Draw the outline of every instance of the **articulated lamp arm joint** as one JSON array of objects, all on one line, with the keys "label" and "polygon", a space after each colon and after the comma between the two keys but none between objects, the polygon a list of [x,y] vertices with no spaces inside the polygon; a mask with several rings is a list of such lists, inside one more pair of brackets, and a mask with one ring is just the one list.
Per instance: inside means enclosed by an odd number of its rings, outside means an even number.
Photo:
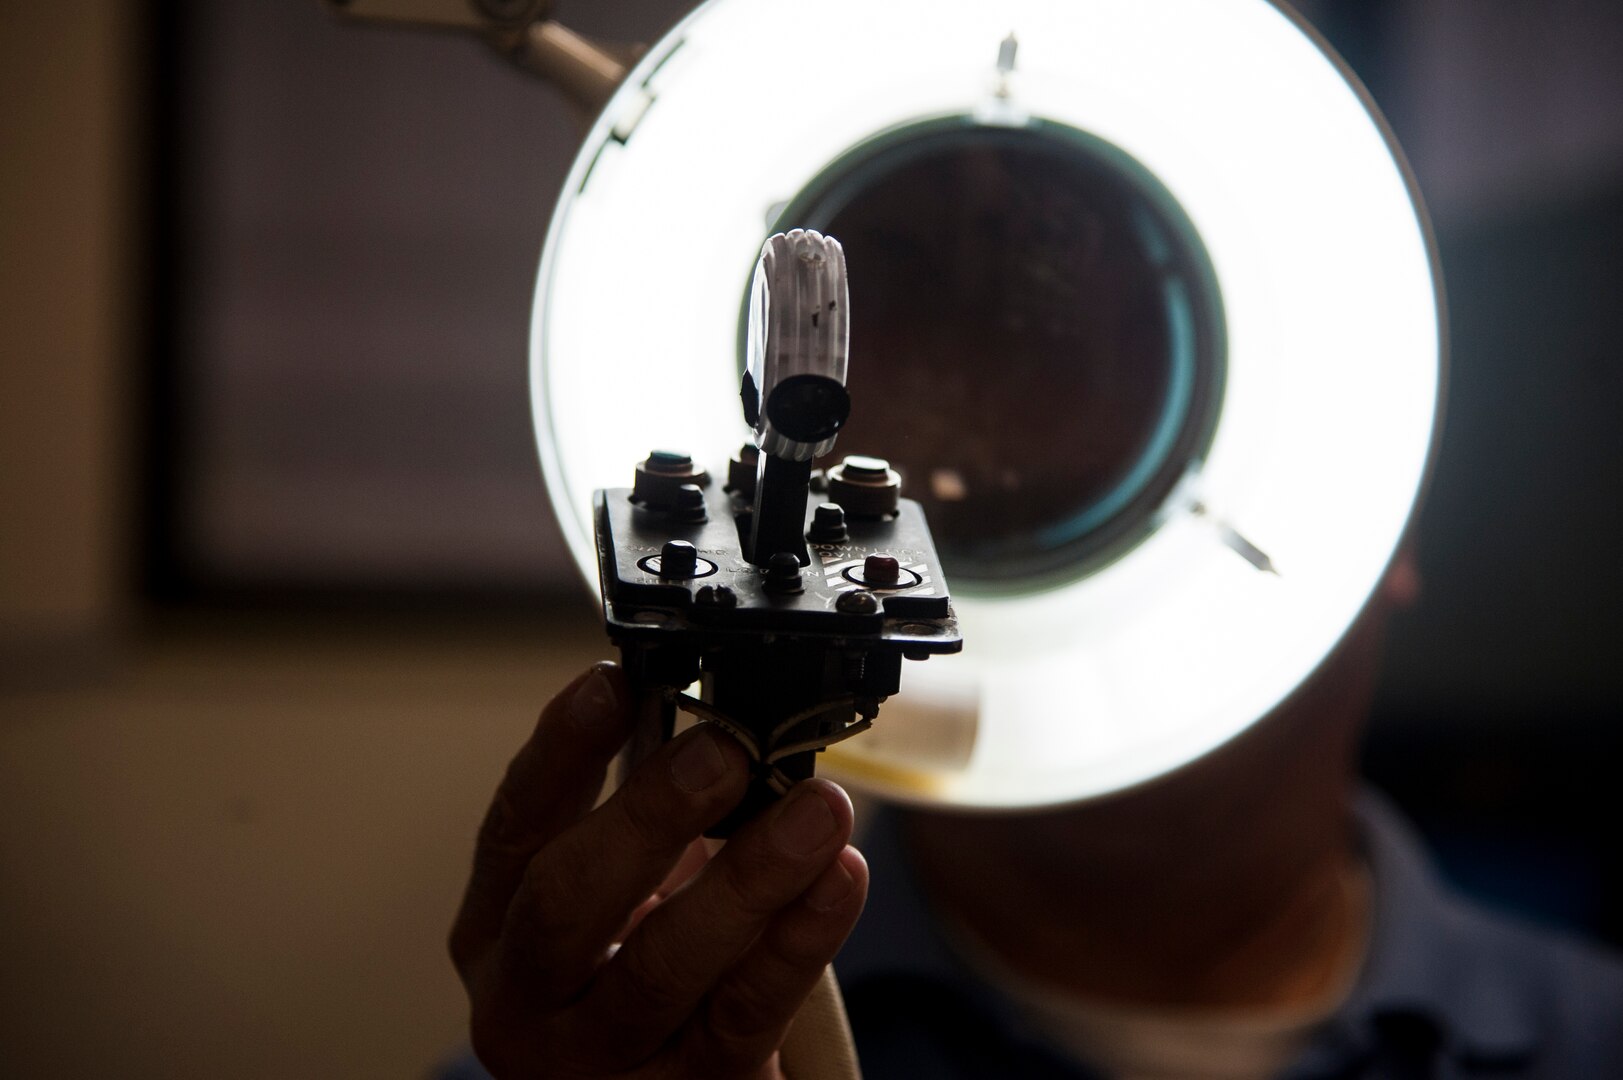
[{"label": "articulated lamp arm joint", "polygon": [[642,44],[598,41],[575,32],[551,17],[553,0],[323,0],[327,9],[348,21],[470,32],[483,37],[517,65],[553,84],[586,116],[596,115],[646,48]]}]

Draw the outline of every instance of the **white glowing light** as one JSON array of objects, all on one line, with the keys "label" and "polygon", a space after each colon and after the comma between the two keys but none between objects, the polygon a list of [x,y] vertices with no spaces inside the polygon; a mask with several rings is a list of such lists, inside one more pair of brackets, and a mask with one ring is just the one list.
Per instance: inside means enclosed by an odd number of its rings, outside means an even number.
[{"label": "white glowing light", "polygon": [[[1161,180],[1191,219],[1214,263],[1228,327],[1228,377],[1218,430],[1194,488],[1208,515],[1171,510],[1167,524],[1129,556],[1092,576],[1038,596],[955,602],[966,636],[965,654],[905,668],[902,699],[887,705],[879,724],[932,725],[960,746],[965,723],[976,725],[973,747],[956,760],[865,761],[861,738],[840,748],[848,777],[897,798],[978,806],[1046,805],[1107,793],[1166,772],[1226,741],[1277,705],[1324,659],[1366,602],[1401,538],[1428,461],[1439,394],[1439,321],[1428,240],[1403,170],[1360,93],[1294,20],[1265,0],[818,0],[712,0],[679,25],[636,69],[589,134],[552,221],[538,285],[532,341],[533,407],[552,500],[580,566],[596,581],[589,508],[593,488],[623,486],[650,445],[678,445],[715,467],[746,438],[737,398],[737,316],[771,214],[842,153],[885,129],[952,114],[1042,119],[1088,132],[1127,151]],[[1270,555],[1280,574],[1260,573],[1217,538],[1221,520]],[[1018,63],[1001,98],[995,61],[1011,27],[1019,40]]]}]

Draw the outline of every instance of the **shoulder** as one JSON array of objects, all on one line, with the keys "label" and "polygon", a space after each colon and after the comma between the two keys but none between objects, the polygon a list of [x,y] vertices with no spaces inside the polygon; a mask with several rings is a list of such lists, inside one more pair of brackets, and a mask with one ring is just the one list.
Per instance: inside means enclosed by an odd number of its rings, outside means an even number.
[{"label": "shoulder", "polygon": [[1492,989],[1505,1000],[1493,1014],[1524,1019],[1537,1065],[1532,1074],[1546,1076],[1615,1075],[1623,1070],[1623,957],[1590,942],[1534,926],[1457,899],[1453,902],[1460,962],[1469,981]]},{"label": "shoulder", "polygon": [[1376,888],[1375,924],[1365,972],[1350,1004],[1354,1023],[1372,1025],[1395,1013],[1423,1018],[1461,1059],[1520,1065],[1511,1075],[1553,1076],[1623,1075],[1623,957],[1597,945],[1490,910],[1457,894],[1436,876],[1417,837],[1391,806],[1373,794],[1360,801],[1359,818]]}]

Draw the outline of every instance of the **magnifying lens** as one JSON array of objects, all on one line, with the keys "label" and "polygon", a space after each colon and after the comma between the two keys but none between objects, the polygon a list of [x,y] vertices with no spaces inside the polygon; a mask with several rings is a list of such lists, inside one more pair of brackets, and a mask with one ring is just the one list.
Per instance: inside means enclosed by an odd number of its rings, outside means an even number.
[{"label": "magnifying lens", "polygon": [[839,237],[850,279],[852,412],[841,445],[888,459],[929,515],[967,645],[962,656],[916,667],[872,731],[828,751],[823,771],[884,798],[957,807],[1032,808],[1101,796],[1176,769],[1237,735],[1291,695],[1335,647],[1364,607],[1403,537],[1433,451],[1443,370],[1439,289],[1428,226],[1400,152],[1365,92],[1304,22],[1267,0],[818,1],[709,0],[642,56],[589,130],[552,219],[537,285],[532,336],[533,414],[550,495],[577,562],[593,581],[591,492],[624,483],[655,440],[722,464],[746,436],[736,400],[749,276],[765,236],[799,226]]}]

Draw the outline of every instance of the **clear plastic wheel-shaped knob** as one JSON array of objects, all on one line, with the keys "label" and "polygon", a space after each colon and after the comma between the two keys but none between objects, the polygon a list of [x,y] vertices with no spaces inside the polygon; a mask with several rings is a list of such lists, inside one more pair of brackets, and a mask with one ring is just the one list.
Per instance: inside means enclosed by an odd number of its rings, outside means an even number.
[{"label": "clear plastic wheel-shaped knob", "polygon": [[745,417],[755,431],[755,441],[763,452],[791,461],[809,461],[830,451],[851,407],[845,384],[849,336],[848,287],[843,249],[837,240],[814,231],[797,229],[771,236],[764,244],[754,274],[751,294],[746,368],[741,388]]}]

